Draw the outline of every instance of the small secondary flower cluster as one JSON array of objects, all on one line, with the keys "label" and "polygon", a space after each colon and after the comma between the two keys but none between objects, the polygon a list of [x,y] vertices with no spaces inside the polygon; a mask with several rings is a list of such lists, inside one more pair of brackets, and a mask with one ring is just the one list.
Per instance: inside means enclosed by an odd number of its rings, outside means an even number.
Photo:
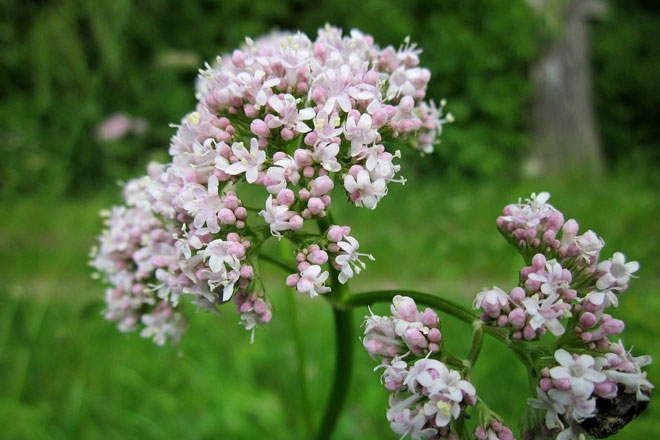
[{"label": "small secondary flower cluster", "polygon": [[[149,165],[147,176],[127,182],[124,191],[125,206],[113,208],[92,263],[108,282],[106,318],[118,322],[122,331],[136,330],[141,323],[148,327],[141,334],[155,337],[156,342],[177,341],[186,327],[177,306],[180,295],[189,295],[198,306],[217,312],[217,306],[235,297],[243,322],[249,330],[272,319],[271,305],[263,290],[255,261],[262,243],[271,236],[288,238],[297,245],[298,272],[287,279],[287,284],[312,297],[330,290],[325,284],[329,274],[322,266],[329,262],[340,272],[339,281],[344,283],[366,266],[360,257],[374,258],[358,252],[359,245],[348,227],[333,226],[317,234],[300,231],[308,221],[326,218],[335,185],[342,186],[350,202],[373,210],[386,194],[390,182],[404,182],[394,161],[401,153],[386,149],[388,140],[430,153],[450,115],[442,117],[442,108],[423,101],[431,72],[418,66],[420,50],[408,41],[397,50],[390,46],[380,49],[369,36],[354,30],[347,37],[337,28],[325,26],[314,42],[302,33],[275,33],[256,41],[247,38],[245,46],[199,72],[196,109],[184,117],[170,143],[171,163]],[[244,207],[244,183],[263,187],[262,209]],[[260,216],[248,215],[251,209]]]},{"label": "small secondary flower cluster", "polygon": [[626,262],[624,255],[618,252],[610,259],[598,262],[604,242],[592,230],[578,236],[578,223],[572,219],[564,222],[563,214],[547,203],[550,194],[544,192],[530,197],[526,202],[505,206],[504,215],[497,219],[498,228],[508,241],[518,248],[525,259],[531,264],[520,271],[520,284],[507,293],[496,287],[485,290],[476,296],[473,307],[481,311],[481,319],[489,324],[508,330],[513,340],[537,340],[549,330],[554,336],[561,336],[561,347],[553,352],[554,359],[540,359],[535,367],[539,377],[538,398],[528,400],[529,406],[546,411],[543,429],[560,439],[578,439],[582,435],[588,435],[595,429],[589,420],[604,415],[599,409],[604,401],[618,399],[631,394],[639,405],[649,399],[648,395],[653,387],[640,368],[652,362],[649,356],[634,358],[625,351],[621,342],[613,343],[608,337],[620,334],[624,328],[624,322],[604,312],[609,306],[618,306],[618,295],[627,289],[630,279],[640,266],[635,262]]},{"label": "small secondary flower cluster", "polygon": [[514,339],[534,340],[542,336],[548,329],[555,337],[564,334],[568,328],[561,322],[568,320],[569,330],[574,331],[590,349],[610,346],[608,336],[622,333],[625,323],[604,312],[610,306],[618,306],[618,295],[627,289],[629,280],[640,267],[636,262],[626,262],[623,254],[616,252],[611,259],[599,262],[600,252],[605,243],[592,230],[578,236],[578,223],[574,220],[564,221],[563,214],[547,203],[549,193],[541,193],[528,199],[527,203],[507,206],[504,210],[505,215],[498,218],[497,223],[503,235],[518,248],[531,265],[523,268],[520,274],[520,285],[512,289],[508,294],[496,287],[483,291],[476,296],[473,307],[482,311],[482,320],[511,330]]},{"label": "small secondary flower cluster", "polygon": [[471,383],[463,379],[458,371],[449,369],[444,362],[430,357],[440,352],[441,333],[438,327],[439,321],[437,314],[429,308],[420,313],[413,298],[396,295],[390,310],[393,316],[379,316],[372,314],[366,317],[363,345],[372,358],[382,357],[382,364],[375,369],[384,369],[381,379],[387,389],[391,392],[387,417],[394,432],[403,436],[410,435],[412,439],[458,439],[457,433],[452,432],[450,423],[459,419],[467,406],[473,406],[477,401],[475,388]]},{"label": "small secondary flower cluster", "polygon": [[[544,430],[560,440],[577,439],[601,432],[602,428],[599,424],[608,418],[610,423],[618,418],[614,429],[618,430],[646,407],[653,386],[647,379],[646,372],[642,372],[641,368],[653,362],[650,356],[633,357],[620,342],[611,345],[609,352],[601,356],[571,353],[563,349],[557,350],[554,355],[556,366],[542,369],[542,378],[537,389],[537,398],[528,400],[529,406],[545,411]],[[601,414],[606,402],[621,399],[626,396],[637,403],[631,404],[625,414],[620,411]],[[609,436],[615,432],[606,432]]]}]

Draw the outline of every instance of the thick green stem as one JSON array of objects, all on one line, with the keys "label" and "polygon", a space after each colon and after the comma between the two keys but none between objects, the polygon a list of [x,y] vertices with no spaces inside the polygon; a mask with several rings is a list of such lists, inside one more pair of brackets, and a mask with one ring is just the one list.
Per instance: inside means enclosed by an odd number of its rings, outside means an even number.
[{"label": "thick green stem", "polygon": [[[330,263],[329,268],[332,291],[324,296],[332,304],[335,327],[335,366],[333,382],[331,393],[317,436],[317,440],[325,440],[330,438],[334,429],[348,394],[353,364],[354,332],[353,314],[351,309],[345,306],[345,301],[348,297],[347,286],[339,282],[337,270]],[[318,226],[321,233],[325,232],[333,222],[331,215],[329,212],[326,217],[319,220]]]},{"label": "thick green stem", "polygon": [[335,324],[336,346],[335,367],[332,390],[325,412],[323,419],[316,438],[319,440],[329,439],[331,436],[348,394],[352,371],[354,338],[353,321],[352,310],[348,309],[341,310],[333,306],[333,311]]},{"label": "thick green stem", "polygon": [[[290,319],[289,319],[296,355],[296,365],[301,398],[301,403],[303,419],[306,437],[311,440],[313,437],[313,424],[311,407],[308,390],[306,371],[306,358],[302,341],[296,301],[293,292],[287,292],[287,303],[289,310]],[[287,254],[286,243],[280,240],[280,253],[284,259]],[[273,259],[268,261],[285,269],[286,264],[279,264],[279,261]]]},{"label": "thick green stem", "polygon": [[293,336],[294,347],[296,352],[297,364],[296,366],[301,397],[301,403],[304,425],[307,438],[313,438],[313,425],[311,407],[307,385],[306,370],[306,364],[298,319],[297,308],[293,294],[287,294],[290,319],[290,323]]}]

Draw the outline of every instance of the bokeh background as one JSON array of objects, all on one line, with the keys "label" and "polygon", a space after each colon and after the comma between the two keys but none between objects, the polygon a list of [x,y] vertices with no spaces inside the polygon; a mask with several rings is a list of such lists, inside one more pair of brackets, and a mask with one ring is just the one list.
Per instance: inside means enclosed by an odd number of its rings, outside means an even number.
[{"label": "bokeh background", "polygon": [[[283,287],[283,275],[273,270],[266,279],[276,315],[272,323],[258,332],[254,345],[229,309],[221,319],[203,313],[192,317],[190,330],[179,346],[158,347],[135,334],[123,335],[102,318],[103,286],[91,278],[87,254],[102,226],[97,211],[120,202],[118,182],[142,173],[148,160],[165,160],[173,124],[194,107],[194,78],[202,63],[272,29],[302,30],[312,38],[326,21],[347,31],[355,27],[373,35],[377,44],[398,46],[408,34],[424,49],[420,63],[433,71],[428,97],[445,98],[457,121],[447,127],[435,155],[404,154],[402,170],[409,184],[393,187],[374,213],[340,204],[336,218],[352,226],[363,248],[378,258],[352,283],[351,290],[406,287],[447,295],[467,305],[484,286],[514,286],[522,260],[498,235],[493,222],[503,206],[534,191],[549,190],[556,207],[605,238],[604,257],[620,250],[642,266],[616,313],[628,323],[623,339],[638,354],[660,355],[660,108],[660,3],[654,0],[603,1],[571,0],[354,1],[250,0],[246,1],[4,0],[0,2],[0,350],[0,438],[21,439],[303,438],[305,430],[293,340],[296,333],[303,341],[315,425],[319,422],[329,389],[334,348],[330,307],[321,299],[310,301]],[[388,399],[372,363],[356,339],[356,369],[348,404],[335,433],[336,439],[395,439],[384,417]],[[482,397],[504,416],[514,421],[524,408],[527,388],[522,369],[503,348],[488,340],[478,366],[476,385]],[[660,406],[654,400],[645,414],[615,437],[621,439],[660,438]],[[117,113],[133,118],[133,130],[120,137],[104,136],[98,125]],[[469,337],[462,325],[446,319],[443,332],[450,346],[461,352]],[[659,383],[660,367],[649,367],[650,380]],[[290,324],[295,308],[299,329]],[[357,325],[367,310],[356,310]]]}]

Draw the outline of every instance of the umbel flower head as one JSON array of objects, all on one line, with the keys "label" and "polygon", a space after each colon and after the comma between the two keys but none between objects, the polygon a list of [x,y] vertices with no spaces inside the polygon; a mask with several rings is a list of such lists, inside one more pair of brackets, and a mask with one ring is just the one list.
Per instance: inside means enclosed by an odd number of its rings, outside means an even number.
[{"label": "umbel flower head", "polygon": [[[355,30],[344,36],[340,29],[327,25],[319,30],[315,41],[302,33],[274,33],[254,41],[248,37],[244,45],[202,69],[197,84],[197,108],[183,117],[169,146],[169,163],[150,165],[146,176],[128,182],[124,189],[125,206],[112,208],[91,265],[108,281],[106,318],[117,322],[121,331],[133,331],[144,325],[143,336],[153,337],[156,342],[178,341],[186,326],[179,310],[182,296],[198,306],[216,313],[219,306],[233,298],[244,325],[251,331],[272,318],[272,309],[259,275],[257,259],[261,244],[270,237],[287,238],[296,245],[297,272],[288,277],[287,284],[310,298],[329,292],[327,264],[339,270],[342,284],[363,270],[372,256],[358,251],[360,245],[347,226],[331,225],[315,235],[304,226],[327,215],[333,198],[332,190],[341,188],[354,205],[374,210],[393,182],[404,183],[397,160],[401,153],[389,147],[391,140],[428,154],[451,115],[443,118],[442,107],[424,101],[430,70],[418,66],[420,50],[407,39],[400,48],[376,46],[372,37]],[[245,185],[258,186],[261,197],[244,204]]]},{"label": "umbel flower head", "polygon": [[[562,440],[588,438],[593,435],[599,438],[613,435],[646,407],[653,387],[642,368],[652,362],[651,356],[633,357],[624,347],[621,341],[615,342],[609,337],[619,335],[625,327],[624,321],[613,318],[611,308],[619,305],[619,297],[628,287],[628,283],[639,269],[638,262],[627,262],[623,253],[615,252],[611,259],[599,261],[604,241],[591,229],[579,235],[578,223],[572,219],[565,221],[562,213],[548,203],[550,193],[533,194],[525,202],[506,206],[497,223],[502,235],[519,250],[529,265],[520,271],[520,284],[507,292],[497,287],[485,290],[476,296],[472,307],[481,311],[481,320],[507,331],[511,338],[520,342],[538,340],[548,332],[561,338],[547,356],[536,356],[537,396],[528,400],[528,405],[542,413],[543,421],[540,426],[532,426],[549,437]],[[533,438],[536,434],[530,430],[527,434]]]}]

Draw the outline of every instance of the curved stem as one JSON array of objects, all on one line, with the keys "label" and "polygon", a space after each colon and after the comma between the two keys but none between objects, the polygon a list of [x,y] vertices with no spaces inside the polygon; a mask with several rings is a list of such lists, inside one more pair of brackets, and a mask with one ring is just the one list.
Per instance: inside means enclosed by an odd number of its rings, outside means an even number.
[{"label": "curved stem", "polygon": [[478,317],[468,309],[450,300],[440,297],[416,291],[396,289],[398,290],[383,290],[373,291],[351,295],[345,302],[348,306],[363,306],[381,302],[391,302],[393,297],[397,295],[404,295],[413,298],[417,303],[434,308],[454,317],[471,325]]},{"label": "curved stem", "polygon": [[[380,302],[391,302],[393,297],[397,295],[405,295],[411,297],[418,303],[436,309],[456,318],[468,324],[473,325],[474,321],[480,321],[478,317],[470,310],[463,306],[445,298],[411,290],[395,290],[382,290],[366,292],[352,295],[342,302],[349,307],[365,306]],[[509,345],[509,340],[506,332],[502,329],[485,325],[482,328],[485,333],[506,344]]]},{"label": "curved stem", "polygon": [[274,257],[259,253],[258,258],[275,266],[276,266],[290,274],[298,272],[297,268],[296,268],[285,263]]},{"label": "curved stem", "polygon": [[475,320],[473,323],[473,333],[472,344],[469,352],[466,359],[468,363],[468,380],[472,379],[471,378],[473,365],[475,365],[482,348],[483,344],[483,323],[481,320],[477,321]]}]

